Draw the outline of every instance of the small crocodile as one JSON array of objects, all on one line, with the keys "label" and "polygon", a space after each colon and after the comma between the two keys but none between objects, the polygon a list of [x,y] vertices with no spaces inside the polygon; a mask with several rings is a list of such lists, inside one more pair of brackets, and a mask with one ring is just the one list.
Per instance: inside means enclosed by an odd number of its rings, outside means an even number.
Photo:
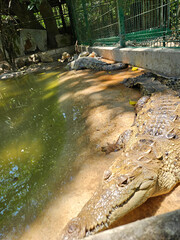
[{"label": "small crocodile", "polygon": [[80,239],[84,237],[104,230],[110,227],[114,222],[142,204],[150,197],[164,194],[172,190],[176,184],[180,182],[180,98],[174,93],[169,92],[165,93],[154,93],[151,97],[145,96],[138,101],[136,105],[136,111],[137,113],[134,125],[128,130],[121,135],[116,143],[103,148],[104,151],[109,152],[120,149],[118,157],[110,168],[104,172],[102,183],[82,209],[79,214],[68,223],[63,232],[61,239],[66,240],[71,240]]},{"label": "small crocodile", "polygon": [[128,67],[128,65],[126,64],[121,63],[113,64],[109,64],[105,62],[99,60],[95,58],[89,57],[81,57],[77,59],[69,63],[68,63],[66,68],[69,70],[76,70],[87,69],[91,69],[99,71],[107,71],[120,70]]}]

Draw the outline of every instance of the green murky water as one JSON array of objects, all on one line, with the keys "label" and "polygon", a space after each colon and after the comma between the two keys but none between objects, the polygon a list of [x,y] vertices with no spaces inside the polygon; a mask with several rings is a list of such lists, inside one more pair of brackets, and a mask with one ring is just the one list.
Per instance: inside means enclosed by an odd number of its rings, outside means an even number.
[{"label": "green murky water", "polygon": [[[64,180],[70,169],[69,164],[73,157],[63,157],[62,152],[67,150],[64,149],[66,141],[66,131],[68,127],[66,114],[61,110],[58,102],[59,92],[59,88],[57,80],[59,72],[34,75],[28,75],[21,78],[3,81],[0,81],[0,239],[5,237],[8,232],[12,232],[13,236],[17,236],[26,229],[29,225],[37,216],[41,211],[49,199],[53,197],[54,192]],[[76,121],[80,109],[72,108],[70,113],[75,116],[71,121]]]}]

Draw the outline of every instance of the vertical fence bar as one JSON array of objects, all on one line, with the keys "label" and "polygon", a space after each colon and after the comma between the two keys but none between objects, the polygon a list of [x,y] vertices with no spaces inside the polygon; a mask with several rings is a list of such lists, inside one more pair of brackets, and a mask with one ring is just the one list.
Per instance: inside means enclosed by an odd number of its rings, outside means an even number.
[{"label": "vertical fence bar", "polygon": [[123,7],[122,0],[117,0],[117,6],[118,16],[119,28],[120,44],[121,47],[125,47],[125,29],[124,20],[124,16]]},{"label": "vertical fence bar", "polygon": [[179,25],[180,21],[179,18],[180,14],[180,10],[179,1],[177,1],[176,4],[176,11],[175,26],[176,37],[178,40],[179,36],[179,31],[178,28],[179,30]]}]

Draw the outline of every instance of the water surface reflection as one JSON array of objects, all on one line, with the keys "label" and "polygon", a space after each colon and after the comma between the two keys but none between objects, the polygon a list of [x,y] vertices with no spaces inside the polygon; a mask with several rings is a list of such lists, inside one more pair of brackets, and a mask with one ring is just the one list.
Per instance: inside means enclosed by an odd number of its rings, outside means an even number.
[{"label": "water surface reflection", "polygon": [[[43,208],[46,202],[51,198],[57,185],[64,179],[67,174],[70,158],[66,158],[61,155],[66,141],[67,118],[66,113],[62,112],[59,106],[58,99],[59,88],[57,78],[57,72],[42,74],[28,75],[15,79],[0,81],[0,153],[0,238],[5,237],[7,232],[13,232],[13,236],[17,235],[28,228],[28,224],[32,222]],[[79,114],[79,109],[72,108],[73,120],[76,121]]]}]

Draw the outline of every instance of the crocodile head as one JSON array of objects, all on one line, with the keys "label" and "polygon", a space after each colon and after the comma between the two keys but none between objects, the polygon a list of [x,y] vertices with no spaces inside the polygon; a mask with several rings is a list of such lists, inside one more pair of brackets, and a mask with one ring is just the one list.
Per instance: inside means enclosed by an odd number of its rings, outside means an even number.
[{"label": "crocodile head", "polygon": [[[148,198],[169,192],[180,180],[180,126],[179,128],[180,118],[179,97],[165,94],[154,94],[149,101],[147,97],[142,99],[136,106],[137,114],[136,122],[125,139],[126,134],[123,134],[123,141],[125,141],[125,146],[119,153],[118,157],[110,168],[104,172],[102,183],[82,209],[78,216],[70,221],[64,230],[62,237],[63,240],[71,240],[80,239],[84,237],[104,230],[110,227],[119,219],[146,201]],[[121,146],[121,138],[116,142]]]},{"label": "crocodile head", "polygon": [[88,201],[76,218],[72,219],[67,225],[64,229],[62,239],[65,240],[71,240],[80,239],[86,236],[99,232],[108,228],[118,219],[122,217],[132,210],[140,205],[148,199],[155,192],[157,180],[157,172],[147,167],[142,167],[140,163],[133,163],[127,164],[129,156],[125,165],[125,160],[121,162],[119,160],[114,163],[109,169],[104,172],[103,180],[97,191],[93,194],[92,198]]}]

